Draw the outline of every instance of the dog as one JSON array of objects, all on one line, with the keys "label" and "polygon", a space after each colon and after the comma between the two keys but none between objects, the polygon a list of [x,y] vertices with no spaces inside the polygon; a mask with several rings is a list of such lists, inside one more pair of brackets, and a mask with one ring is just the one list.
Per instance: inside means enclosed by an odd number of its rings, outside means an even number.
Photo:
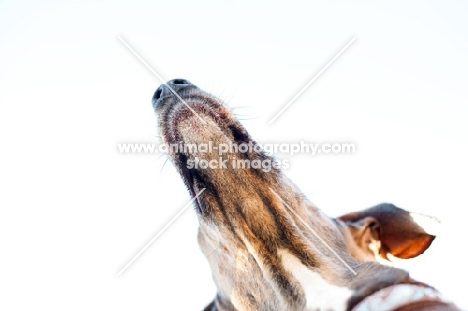
[{"label": "dog", "polygon": [[[392,310],[396,311],[423,310],[460,310],[429,285],[412,279],[406,271],[379,263],[389,257],[411,258],[422,254],[431,244],[436,236],[424,228],[423,222],[438,222],[434,218],[409,212],[387,203],[336,218],[330,218],[310,202],[282,171],[280,163],[260,149],[231,111],[218,99],[183,79],[174,79],[159,87],[153,97],[153,105],[158,118],[159,129],[163,142],[172,148],[168,148],[168,156],[178,171],[192,197],[199,222],[198,242],[209,263],[217,290],[216,298],[203,310],[209,311],[258,310],[324,310],[343,311]],[[260,168],[262,163],[271,163],[268,171]],[[213,148],[194,148],[205,144]],[[241,145],[255,147],[241,149]]]}]

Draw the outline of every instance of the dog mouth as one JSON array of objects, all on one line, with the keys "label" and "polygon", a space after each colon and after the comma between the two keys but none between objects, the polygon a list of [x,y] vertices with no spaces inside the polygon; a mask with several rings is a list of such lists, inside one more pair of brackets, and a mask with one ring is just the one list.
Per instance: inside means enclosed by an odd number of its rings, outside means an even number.
[{"label": "dog mouth", "polygon": [[[214,196],[219,196],[221,185],[240,185],[248,179],[246,175],[255,175],[261,178],[265,178],[266,174],[275,174],[278,170],[270,165],[265,169],[265,163],[271,163],[276,161],[261,150],[261,146],[252,140],[248,133],[230,110],[217,98],[203,91],[186,80],[180,79],[174,79],[156,89],[153,99],[153,106],[158,117],[160,134],[163,142],[167,147],[169,157],[181,176],[192,197],[196,197],[199,192],[204,188]],[[205,206],[210,204],[203,204],[199,197],[195,202],[196,209],[201,213],[207,212]],[[261,164],[254,167],[250,164]]]}]

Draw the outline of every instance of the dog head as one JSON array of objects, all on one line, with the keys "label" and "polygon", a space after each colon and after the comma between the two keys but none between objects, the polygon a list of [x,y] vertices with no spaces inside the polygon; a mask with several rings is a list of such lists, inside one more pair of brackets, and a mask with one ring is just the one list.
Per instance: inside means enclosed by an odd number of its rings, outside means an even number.
[{"label": "dog head", "polygon": [[413,257],[423,252],[434,239],[409,213],[389,204],[384,204],[359,212],[332,219],[311,203],[282,172],[280,163],[260,149],[231,111],[216,98],[183,79],[175,79],[158,88],[153,98],[153,104],[159,119],[159,128],[163,142],[167,144],[169,157],[181,176],[193,198],[200,225],[198,240],[201,248],[209,262],[218,291],[213,307],[219,310],[349,310],[364,297],[386,286],[411,281],[406,271],[382,265],[374,261],[380,256],[386,258],[388,253],[403,258]]}]

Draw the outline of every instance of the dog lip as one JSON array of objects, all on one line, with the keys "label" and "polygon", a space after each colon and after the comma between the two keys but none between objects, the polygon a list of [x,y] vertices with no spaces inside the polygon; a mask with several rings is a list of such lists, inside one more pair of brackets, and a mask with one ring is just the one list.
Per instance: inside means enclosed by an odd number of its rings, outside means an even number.
[{"label": "dog lip", "polygon": [[[167,99],[172,98],[176,99],[180,98],[184,99],[184,94],[189,90],[195,89],[199,89],[198,87],[192,84],[172,85],[163,84],[158,87],[153,96],[152,101],[153,108],[156,109],[162,106]],[[173,93],[176,92],[177,96]]]},{"label": "dog lip", "polygon": [[168,95],[157,99],[153,98],[152,101],[153,108],[155,109],[163,104],[161,103],[163,102],[167,99],[173,97],[170,95]]}]

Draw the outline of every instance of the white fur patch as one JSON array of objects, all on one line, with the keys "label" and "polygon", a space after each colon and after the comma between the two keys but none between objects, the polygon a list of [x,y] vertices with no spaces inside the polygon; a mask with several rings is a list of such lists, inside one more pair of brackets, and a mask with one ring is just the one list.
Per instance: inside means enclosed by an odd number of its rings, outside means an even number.
[{"label": "white fur patch", "polygon": [[286,250],[278,250],[278,253],[282,259],[282,262],[285,269],[291,273],[300,284],[305,292],[308,311],[338,311],[345,310],[352,293],[350,289],[343,287],[339,287],[331,284],[321,277],[320,274],[309,269],[301,263],[299,259]]}]

